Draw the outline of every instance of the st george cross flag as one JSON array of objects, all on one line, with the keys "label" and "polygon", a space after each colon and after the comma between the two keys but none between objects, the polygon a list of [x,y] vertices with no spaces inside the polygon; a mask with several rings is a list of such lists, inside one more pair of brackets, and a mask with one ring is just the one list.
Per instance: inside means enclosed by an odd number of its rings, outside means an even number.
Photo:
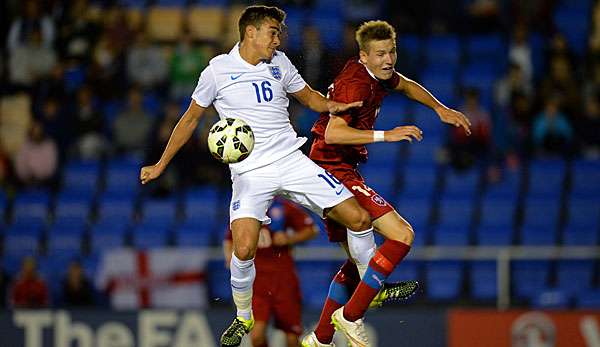
[{"label": "st george cross flag", "polygon": [[98,267],[96,282],[97,288],[109,294],[113,308],[117,309],[158,308],[204,308],[207,303],[207,291],[205,283],[206,278],[205,274],[207,261],[206,252],[198,248],[172,248],[144,250],[126,249],[112,249],[103,253]]}]

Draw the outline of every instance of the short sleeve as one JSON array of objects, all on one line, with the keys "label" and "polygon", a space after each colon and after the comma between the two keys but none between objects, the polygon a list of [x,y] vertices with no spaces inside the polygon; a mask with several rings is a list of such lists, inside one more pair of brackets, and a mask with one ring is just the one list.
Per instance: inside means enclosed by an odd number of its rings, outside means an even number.
[{"label": "short sleeve", "polygon": [[216,93],[217,89],[216,82],[213,69],[211,65],[210,65],[204,69],[200,76],[196,87],[192,95],[192,99],[200,106],[205,107],[209,107],[213,102],[216,97]]},{"label": "short sleeve", "polygon": [[282,82],[287,93],[295,93],[303,89],[307,84],[299,73],[297,69],[285,54],[278,52],[279,55],[281,53],[285,71]]}]

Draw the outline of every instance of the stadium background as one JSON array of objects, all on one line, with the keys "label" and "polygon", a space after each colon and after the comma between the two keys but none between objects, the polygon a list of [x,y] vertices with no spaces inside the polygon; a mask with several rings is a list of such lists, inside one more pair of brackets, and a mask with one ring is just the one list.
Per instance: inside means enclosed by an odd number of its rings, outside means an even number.
[{"label": "stadium background", "polygon": [[[475,335],[470,322],[477,321],[477,338],[486,345],[542,346],[597,346],[600,299],[599,243],[600,209],[600,4],[591,0],[533,0],[372,1],[293,0],[269,2],[287,10],[287,33],[283,47],[308,82],[323,92],[349,56],[357,54],[352,32],[362,20],[386,19],[398,29],[398,71],[422,83],[449,106],[463,110],[473,121],[476,135],[468,141],[439,123],[431,111],[398,95],[389,96],[382,107],[377,128],[386,130],[399,124],[416,124],[424,130],[424,141],[413,144],[378,144],[369,146],[370,162],[361,168],[367,180],[409,220],[416,231],[414,253],[392,274],[392,279],[419,278],[425,290],[409,305],[377,311],[368,316],[382,346],[400,345],[398,337],[415,346],[467,346],[483,344],[467,340]],[[159,0],[81,1],[3,1],[1,6],[2,78],[0,109],[0,307],[12,308],[11,283],[17,280],[23,257],[33,256],[50,292],[49,302],[40,305],[54,310],[26,311],[55,323],[54,335],[44,332],[43,340],[57,335],[65,312],[93,327],[118,319],[139,335],[136,312],[110,312],[110,300],[101,288],[93,288],[92,305],[79,312],[62,293],[63,281],[73,260],[80,262],[92,288],[97,280],[102,253],[124,246],[144,250],[167,247],[202,247],[209,257],[205,264],[206,316],[215,337],[231,315],[228,276],[218,250],[226,223],[230,188],[227,169],[210,158],[205,145],[206,131],[216,118],[214,112],[204,119],[196,137],[185,146],[161,180],[144,188],[138,182],[139,166],[156,161],[180,112],[185,108],[200,71],[215,54],[228,51],[238,37],[236,21],[246,2],[221,0]],[[297,249],[307,325],[316,319],[330,279],[342,256],[323,234]],[[24,341],[23,311],[1,310],[0,325],[11,341]],[[290,108],[297,131],[307,137],[316,115],[292,102]],[[528,310],[542,310],[543,315],[529,314]]]}]

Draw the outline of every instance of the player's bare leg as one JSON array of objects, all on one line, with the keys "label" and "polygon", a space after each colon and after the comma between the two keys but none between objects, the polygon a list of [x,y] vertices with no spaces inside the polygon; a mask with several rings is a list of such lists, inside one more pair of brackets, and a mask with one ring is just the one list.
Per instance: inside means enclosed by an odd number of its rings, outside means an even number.
[{"label": "player's bare leg", "polygon": [[353,346],[368,346],[369,342],[365,333],[362,318],[370,304],[381,289],[385,280],[397,265],[408,253],[414,237],[411,225],[395,211],[391,211],[374,221],[376,228],[386,239],[370,261],[367,271],[350,299],[346,305],[336,310],[332,315],[332,322],[338,330],[344,333]]},{"label": "player's bare leg", "polygon": [[267,322],[263,321],[256,321],[252,330],[250,334],[253,347],[263,347],[267,346],[267,340],[266,336],[267,326]]},{"label": "player's bare leg", "polygon": [[221,346],[239,346],[244,335],[249,333],[252,329],[254,325],[254,320],[252,314],[252,288],[256,272],[254,265],[254,256],[256,252],[258,242],[260,223],[257,219],[251,218],[241,218],[233,220],[231,224],[233,246],[233,253],[230,265],[231,277],[232,296],[237,309],[237,314],[235,319],[221,337]]},{"label": "player's bare leg", "polygon": [[296,334],[290,333],[286,333],[286,339],[287,347],[298,347],[299,345],[299,336]]},{"label": "player's bare leg", "polygon": [[372,229],[370,217],[367,211],[359,205],[358,201],[354,198],[349,198],[326,211],[326,216],[347,227],[347,228],[357,232],[363,232]]}]

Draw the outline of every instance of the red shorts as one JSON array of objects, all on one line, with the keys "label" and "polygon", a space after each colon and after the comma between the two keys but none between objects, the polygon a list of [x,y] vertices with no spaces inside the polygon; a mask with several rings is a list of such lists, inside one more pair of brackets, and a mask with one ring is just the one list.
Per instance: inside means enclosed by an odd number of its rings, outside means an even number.
[{"label": "red shorts", "polygon": [[[319,164],[344,184],[354,195],[358,202],[369,214],[372,221],[391,211],[395,211],[393,207],[373,189],[366,185],[364,179],[356,169],[350,166]],[[346,227],[326,218],[325,224],[330,242],[342,242],[346,241]]]},{"label": "red shorts", "polygon": [[279,329],[285,332],[300,335],[303,330],[301,320],[301,295],[298,278],[295,272],[271,273],[257,273],[253,287],[253,299],[252,304],[254,317],[256,321],[261,321],[268,322],[272,315],[274,319],[274,326]]}]

